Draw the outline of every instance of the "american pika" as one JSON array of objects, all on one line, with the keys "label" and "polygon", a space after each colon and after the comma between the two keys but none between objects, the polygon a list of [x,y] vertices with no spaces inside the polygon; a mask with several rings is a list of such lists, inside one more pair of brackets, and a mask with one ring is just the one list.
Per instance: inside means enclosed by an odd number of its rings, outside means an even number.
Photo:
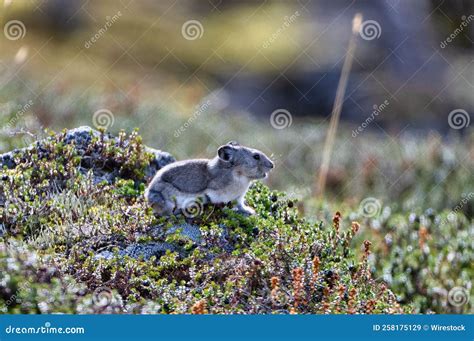
[{"label": "american pika", "polygon": [[186,208],[191,203],[202,198],[209,202],[216,204],[237,201],[236,209],[241,212],[254,215],[255,211],[244,203],[244,196],[253,180],[265,178],[274,165],[272,161],[261,151],[243,146],[233,141],[218,148],[217,155],[212,159],[200,159],[186,160],[169,164],[158,171],[149,185],[145,192],[145,197],[157,215],[169,215],[178,213]]}]

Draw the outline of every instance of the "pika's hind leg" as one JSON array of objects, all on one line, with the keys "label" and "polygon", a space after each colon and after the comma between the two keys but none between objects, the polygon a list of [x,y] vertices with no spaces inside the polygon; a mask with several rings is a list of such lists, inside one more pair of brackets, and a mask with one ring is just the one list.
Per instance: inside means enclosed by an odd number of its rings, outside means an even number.
[{"label": "pika's hind leg", "polygon": [[169,195],[169,191],[166,185],[160,183],[150,184],[145,193],[145,197],[154,211],[155,215],[168,216],[172,214],[175,209],[175,201]]}]

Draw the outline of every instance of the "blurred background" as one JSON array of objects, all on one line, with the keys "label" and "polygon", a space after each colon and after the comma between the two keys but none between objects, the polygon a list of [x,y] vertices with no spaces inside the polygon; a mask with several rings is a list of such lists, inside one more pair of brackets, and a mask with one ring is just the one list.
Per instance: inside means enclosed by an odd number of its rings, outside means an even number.
[{"label": "blurred background", "polygon": [[[98,1],[76,0],[6,1],[2,5],[3,33],[0,54],[0,94],[2,129],[1,152],[30,144],[46,129],[60,130],[80,125],[103,126],[113,133],[138,127],[148,145],[169,151],[179,159],[183,158],[213,156],[218,145],[233,140],[262,149],[276,160],[277,168],[268,181],[273,186],[302,197],[311,197],[338,82],[351,35],[351,20],[358,11],[363,14],[362,30],[353,53],[353,65],[349,78],[328,179],[328,196],[357,201],[368,195],[391,200],[401,206],[406,200],[425,201],[426,191],[436,185],[442,189],[426,205],[436,207],[455,206],[469,187],[463,183],[451,185],[444,180],[450,176],[469,180],[473,162],[470,117],[474,107],[474,66],[473,62],[474,20],[474,3],[468,0],[378,1],[234,1],[230,0],[190,1]],[[418,191],[419,181],[429,181]]]}]

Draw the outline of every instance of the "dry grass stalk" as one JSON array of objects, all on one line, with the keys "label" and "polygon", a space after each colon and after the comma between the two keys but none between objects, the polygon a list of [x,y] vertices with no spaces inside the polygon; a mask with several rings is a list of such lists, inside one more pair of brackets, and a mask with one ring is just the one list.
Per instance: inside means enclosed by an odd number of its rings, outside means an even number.
[{"label": "dry grass stalk", "polygon": [[321,163],[319,175],[316,187],[316,194],[321,197],[324,195],[329,167],[336,134],[341,112],[348,80],[353,60],[353,56],[355,51],[357,39],[362,21],[362,16],[359,12],[353,19],[352,32],[353,33],[350,39],[337,90],[329,127],[324,146],[322,163]]}]

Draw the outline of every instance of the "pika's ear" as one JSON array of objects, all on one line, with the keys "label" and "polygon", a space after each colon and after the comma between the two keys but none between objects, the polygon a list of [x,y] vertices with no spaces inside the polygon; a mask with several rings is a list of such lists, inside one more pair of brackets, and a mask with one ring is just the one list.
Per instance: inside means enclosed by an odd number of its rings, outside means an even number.
[{"label": "pika's ear", "polygon": [[226,144],[228,145],[235,146],[239,146],[239,143],[236,141],[230,141]]},{"label": "pika's ear", "polygon": [[231,146],[227,144],[228,145],[226,145],[219,147],[218,152],[218,157],[222,160],[227,162],[231,162],[233,160],[234,156],[235,149]]}]

